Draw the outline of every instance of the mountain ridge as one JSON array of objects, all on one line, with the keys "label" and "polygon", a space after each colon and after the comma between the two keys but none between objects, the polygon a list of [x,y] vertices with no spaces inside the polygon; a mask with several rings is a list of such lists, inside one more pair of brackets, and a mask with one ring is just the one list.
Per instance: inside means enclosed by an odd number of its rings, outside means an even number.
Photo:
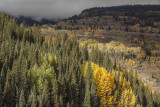
[{"label": "mountain ridge", "polygon": [[160,26],[159,22],[160,18],[160,5],[125,5],[123,6],[104,7],[96,7],[88,9],[83,10],[79,15],[75,15],[66,19],[59,21],[56,25],[58,29],[76,29],[74,30],[87,28],[96,29],[104,29],[108,30],[112,29],[118,31],[116,30],[123,31],[134,31],[133,25],[139,24],[140,29],[137,31],[142,32],[146,32],[145,27],[148,26],[155,28],[155,29],[153,30],[157,32]]}]

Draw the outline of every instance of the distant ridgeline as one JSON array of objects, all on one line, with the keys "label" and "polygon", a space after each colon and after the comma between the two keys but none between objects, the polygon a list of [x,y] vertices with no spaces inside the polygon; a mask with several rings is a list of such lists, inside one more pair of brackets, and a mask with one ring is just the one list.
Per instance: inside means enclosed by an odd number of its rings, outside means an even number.
[{"label": "distant ridgeline", "polygon": [[[45,19],[45,18],[39,21],[34,19],[33,17],[21,16],[17,17],[15,17],[16,20],[18,24],[21,24],[22,23],[26,25],[33,26],[34,24],[38,25],[51,24],[52,24],[52,25],[56,23],[56,21],[54,20]],[[9,18],[10,17],[14,17],[14,16],[7,14]],[[1,14],[1,10],[0,12]]]},{"label": "distant ridgeline", "polygon": [[[61,21],[58,23],[57,24],[57,28],[62,29],[81,29],[85,28],[100,29],[113,30],[118,31],[137,32],[141,32],[143,33],[148,31],[147,29],[152,26],[152,30],[149,32],[155,33],[159,33],[159,29],[160,25],[159,26],[160,20],[160,5],[126,5],[124,6],[105,7],[96,7],[84,10],[80,15],[76,15],[69,18]],[[137,29],[134,28],[136,27]]]},{"label": "distant ridgeline", "polygon": [[[145,18],[152,17],[152,15],[155,16],[159,16],[160,14],[159,12],[159,14],[155,14],[156,11],[160,11],[160,5],[124,5],[126,6],[121,6],[105,7],[96,7],[88,9],[83,10],[81,14],[78,16],[76,15],[68,19],[74,19],[88,17],[101,16],[108,15],[112,15],[112,16],[116,15],[116,14],[120,16],[120,15],[129,16],[133,16],[138,17],[143,19]],[[153,14],[152,12],[149,14],[144,14],[147,13],[149,11],[153,11]],[[88,14],[85,14],[86,13]],[[156,15],[153,15],[154,14]]]},{"label": "distant ridgeline", "polygon": [[35,24],[38,25],[51,24],[52,24],[52,25],[56,23],[57,22],[53,20],[43,19],[39,21],[37,21],[33,19],[30,17],[21,16],[15,19],[18,21],[18,24],[23,23],[31,26]]}]

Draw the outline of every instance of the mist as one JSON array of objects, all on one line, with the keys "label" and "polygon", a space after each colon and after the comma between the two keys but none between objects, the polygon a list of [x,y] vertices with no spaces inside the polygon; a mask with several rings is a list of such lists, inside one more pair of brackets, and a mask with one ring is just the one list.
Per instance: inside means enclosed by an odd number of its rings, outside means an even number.
[{"label": "mist", "polygon": [[160,0],[0,0],[0,11],[4,11],[8,14],[15,16],[24,16],[31,17],[37,20],[41,20],[42,18],[58,20],[59,19],[67,18],[74,15],[81,13],[82,10],[93,7],[103,7],[110,6],[125,5],[130,4],[128,5],[139,4],[160,4]]}]

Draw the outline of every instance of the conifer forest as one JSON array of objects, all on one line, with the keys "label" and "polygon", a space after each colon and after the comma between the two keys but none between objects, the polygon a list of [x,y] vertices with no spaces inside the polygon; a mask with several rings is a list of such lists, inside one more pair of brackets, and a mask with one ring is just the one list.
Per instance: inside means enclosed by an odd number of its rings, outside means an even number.
[{"label": "conifer forest", "polygon": [[[19,24],[15,18],[7,15],[3,12],[1,12],[0,17],[0,107],[160,107],[160,91],[153,91],[151,87],[143,82],[136,71],[123,66],[121,65],[122,61],[130,67],[135,67],[139,65],[138,61],[146,60],[151,61],[153,56],[148,54],[145,50],[144,45],[142,40],[135,37],[131,41],[140,45],[135,47],[125,46],[126,45],[118,42],[105,43],[97,39],[102,31],[99,29],[95,30],[91,28],[85,29],[80,29],[75,32],[74,30],[60,32],[55,28],[49,27],[45,33],[46,27],[38,25],[29,26],[23,23]],[[95,36],[88,39],[77,35],[88,35],[94,32]],[[45,34],[52,31],[53,35]]]}]

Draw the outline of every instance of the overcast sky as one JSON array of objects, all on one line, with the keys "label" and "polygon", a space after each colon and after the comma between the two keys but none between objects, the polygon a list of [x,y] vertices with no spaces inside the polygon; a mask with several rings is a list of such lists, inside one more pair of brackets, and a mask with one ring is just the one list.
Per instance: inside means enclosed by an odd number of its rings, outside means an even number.
[{"label": "overcast sky", "polygon": [[37,18],[37,19],[41,18],[56,19],[65,18],[78,14],[83,10],[87,8],[96,7],[117,6],[116,5],[136,4],[160,4],[160,0],[0,0],[0,11],[4,11],[9,14],[16,16],[22,15],[25,16],[33,16]]}]

